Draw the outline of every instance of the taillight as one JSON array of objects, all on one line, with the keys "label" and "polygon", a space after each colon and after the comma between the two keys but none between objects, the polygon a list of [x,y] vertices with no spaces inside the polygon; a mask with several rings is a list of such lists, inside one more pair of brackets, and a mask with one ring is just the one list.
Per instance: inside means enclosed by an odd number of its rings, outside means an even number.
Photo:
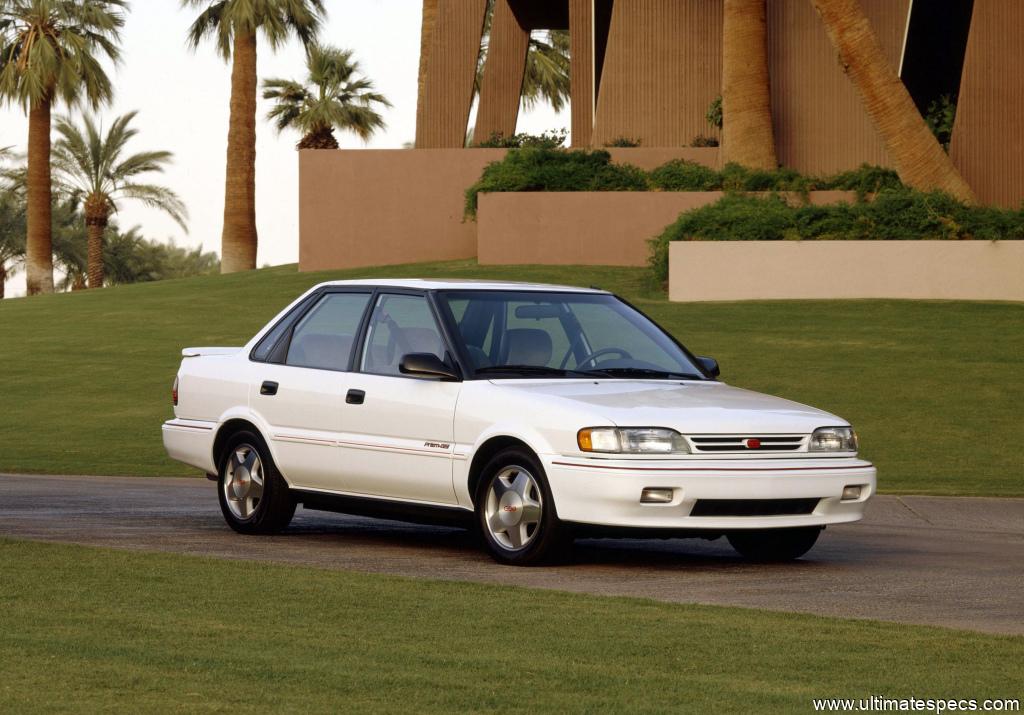
[{"label": "taillight", "polygon": [[177,376],[176,376],[173,383],[172,390],[172,401],[175,408],[178,404],[178,393],[179,381]]}]

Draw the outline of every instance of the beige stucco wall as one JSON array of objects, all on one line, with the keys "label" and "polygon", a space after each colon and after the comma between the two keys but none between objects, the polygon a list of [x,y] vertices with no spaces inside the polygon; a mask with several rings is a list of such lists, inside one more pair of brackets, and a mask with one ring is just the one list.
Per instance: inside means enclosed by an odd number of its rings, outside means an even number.
[{"label": "beige stucco wall", "polygon": [[462,221],[465,189],[478,179],[485,165],[504,156],[504,149],[420,149],[402,150],[300,151],[300,248],[299,269],[306,271],[468,258],[476,255],[476,224]]},{"label": "beige stucco wall", "polygon": [[[464,191],[479,178],[486,164],[503,158],[505,149],[414,149],[404,150],[300,151],[299,205],[300,209],[300,270],[309,271],[475,257],[477,251],[477,222],[463,221]],[[710,166],[718,165],[717,148],[610,148],[613,161],[631,163],[647,170],[675,158],[684,158]],[[669,220],[661,221],[663,210],[653,224],[643,216],[635,216],[637,226],[643,231],[660,221],[659,230],[683,209],[674,209]],[[681,205],[654,198],[650,205]]]},{"label": "beige stucco wall", "polygon": [[658,234],[682,212],[717,201],[722,192],[535,192],[481,194],[478,212],[478,260],[482,265],[513,264],[607,265],[641,266],[646,264],[649,253],[647,241]]},{"label": "beige stucco wall", "polygon": [[724,301],[770,299],[847,299],[872,298],[992,300],[1024,301],[1024,241],[879,241],[674,242],[670,247],[669,298],[674,301]]},{"label": "beige stucco wall", "polygon": [[[660,233],[682,213],[715,202],[723,196],[723,191],[704,192],[519,192],[480,194],[478,213],[478,259],[481,264],[534,264],[647,266],[649,254],[648,241]],[[811,192],[809,199],[812,204],[820,205],[854,201],[855,193],[842,191]],[[795,204],[804,201],[798,194],[790,194],[789,199]]]}]

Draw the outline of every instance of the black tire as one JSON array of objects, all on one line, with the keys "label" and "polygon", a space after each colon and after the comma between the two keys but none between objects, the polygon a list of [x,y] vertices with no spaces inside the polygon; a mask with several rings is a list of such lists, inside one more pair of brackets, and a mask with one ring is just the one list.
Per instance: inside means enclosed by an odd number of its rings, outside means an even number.
[{"label": "black tire", "polygon": [[806,554],[815,544],[822,530],[822,527],[801,527],[758,530],[740,531],[730,533],[726,536],[734,549],[747,559],[760,562],[781,562],[794,560]]},{"label": "black tire", "polygon": [[[503,450],[490,459],[483,469],[476,489],[475,506],[477,525],[486,549],[493,558],[500,563],[519,566],[532,566],[551,562],[564,556],[571,539],[559,520],[544,469],[533,453],[526,449],[513,447]],[[511,548],[500,539],[508,540],[507,536],[495,535],[489,527],[487,511],[492,486],[500,476],[504,485],[507,471],[514,468],[526,470],[533,483],[527,492],[532,495],[531,500],[541,503],[540,518],[531,531],[529,525],[524,525],[526,539],[520,548]],[[513,513],[517,510],[510,506],[509,513]]]},{"label": "black tire", "polygon": [[[234,531],[244,534],[270,534],[279,532],[288,526],[296,510],[296,502],[285,481],[279,472],[262,437],[251,431],[238,431],[227,440],[218,465],[218,498],[225,521]],[[232,499],[229,504],[228,492],[239,496],[232,486],[225,486],[232,474],[232,458],[237,458],[239,453],[248,455],[250,451],[258,458],[263,481],[262,492],[258,499],[254,498],[245,502],[245,506],[240,507],[241,499]]]}]

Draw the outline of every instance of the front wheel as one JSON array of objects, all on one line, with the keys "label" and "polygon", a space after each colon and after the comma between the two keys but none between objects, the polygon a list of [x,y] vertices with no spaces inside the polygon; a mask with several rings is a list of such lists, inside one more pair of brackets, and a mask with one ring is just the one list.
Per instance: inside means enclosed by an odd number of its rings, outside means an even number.
[{"label": "front wheel", "polygon": [[814,546],[822,529],[821,527],[801,527],[731,532],[727,537],[734,549],[747,559],[762,562],[778,562],[794,560],[804,555]]},{"label": "front wheel", "polygon": [[484,468],[476,493],[476,514],[486,548],[496,561],[512,565],[535,565],[551,559],[566,545],[567,539],[557,517],[552,496],[542,467],[535,457],[525,449],[509,448],[495,455]]},{"label": "front wheel", "polygon": [[228,441],[220,461],[218,489],[220,506],[225,520],[232,529],[242,534],[266,534],[280,532],[290,523],[296,508],[296,503],[289,491],[288,485],[278,471],[261,437],[251,432],[243,431],[235,434]]}]

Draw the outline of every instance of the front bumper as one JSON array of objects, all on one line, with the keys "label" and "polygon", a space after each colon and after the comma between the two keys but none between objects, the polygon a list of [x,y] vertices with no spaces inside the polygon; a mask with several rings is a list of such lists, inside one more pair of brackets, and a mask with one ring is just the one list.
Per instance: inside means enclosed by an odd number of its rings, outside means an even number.
[{"label": "front bumper", "polygon": [[[820,526],[856,521],[862,518],[865,504],[876,490],[876,470],[871,463],[855,458],[704,460],[644,460],[596,459],[547,455],[542,458],[559,517],[563,521],[610,527],[721,531],[744,529]],[[696,501],[705,500],[750,500],[819,499],[811,513],[769,516],[691,516]],[[639,501],[643,488],[669,488],[673,490],[673,501],[663,504],[644,504]],[[849,485],[862,486],[861,493],[857,500],[841,500],[843,489]]]}]

